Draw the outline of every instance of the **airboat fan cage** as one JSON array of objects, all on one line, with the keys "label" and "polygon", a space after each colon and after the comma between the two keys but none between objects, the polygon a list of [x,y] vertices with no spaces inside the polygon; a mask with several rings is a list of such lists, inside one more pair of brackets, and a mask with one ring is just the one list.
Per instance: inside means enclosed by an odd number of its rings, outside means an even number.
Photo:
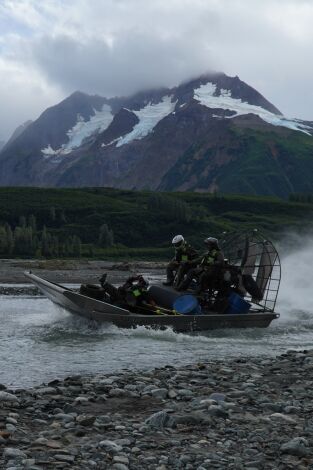
[{"label": "airboat fan cage", "polygon": [[273,312],[276,304],[281,278],[281,266],[278,253],[272,242],[263,234],[257,230],[251,230],[251,232],[231,234],[224,234],[224,238],[221,242],[221,248],[229,264],[237,266],[240,270],[242,274],[241,278],[240,293],[249,302],[253,304],[250,311],[264,311]]}]

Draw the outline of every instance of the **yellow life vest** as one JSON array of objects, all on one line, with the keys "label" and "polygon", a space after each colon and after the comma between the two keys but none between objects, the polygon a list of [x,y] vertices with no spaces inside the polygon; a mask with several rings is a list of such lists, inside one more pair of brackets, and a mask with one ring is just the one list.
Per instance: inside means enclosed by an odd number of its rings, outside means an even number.
[{"label": "yellow life vest", "polygon": [[209,252],[203,257],[201,261],[201,265],[205,266],[209,266],[213,264],[216,258],[216,256],[218,253],[218,251],[214,249]]},{"label": "yellow life vest", "polygon": [[187,246],[185,242],[183,245],[183,246],[178,249],[177,252],[181,251],[182,252],[181,259],[182,262],[188,261],[188,257]]},{"label": "yellow life vest", "polygon": [[138,296],[142,295],[142,293],[139,289],[135,289],[133,290],[132,291],[132,292],[135,297],[140,297]]}]

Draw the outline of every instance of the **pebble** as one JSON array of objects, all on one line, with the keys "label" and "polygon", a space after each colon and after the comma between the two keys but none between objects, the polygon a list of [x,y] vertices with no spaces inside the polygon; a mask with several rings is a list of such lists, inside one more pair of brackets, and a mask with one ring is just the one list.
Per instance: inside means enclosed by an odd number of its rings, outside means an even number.
[{"label": "pebble", "polygon": [[114,463],[112,467],[113,469],[118,470],[128,470],[129,467],[121,463]]},{"label": "pebble", "polygon": [[95,421],[96,417],[92,415],[79,415],[78,417],[77,415],[76,422],[79,424],[83,426],[92,426]]},{"label": "pebble", "polygon": [[168,390],[165,388],[160,388],[158,389],[154,389],[150,391],[151,395],[156,398],[164,399],[166,398],[168,394]]},{"label": "pebble", "polygon": [[296,437],[281,445],[280,450],[284,453],[296,456],[298,456],[302,457],[307,455],[308,453],[308,444],[307,440],[302,437]]},{"label": "pebble", "polygon": [[291,469],[304,470],[313,467],[313,418],[312,414],[313,380],[310,373],[313,360],[313,351],[301,352],[290,351],[276,358],[261,359],[255,358],[220,360],[177,366],[170,365],[149,371],[123,371],[114,375],[74,376],[56,380],[29,390],[11,391],[0,385],[0,468],[7,470],[79,469],[156,470],[184,469],[188,470],[229,469],[262,470]]},{"label": "pebble", "polygon": [[273,421],[285,422],[286,423],[293,424],[297,424],[296,420],[288,416],[281,413],[273,413],[275,414],[271,414],[270,417]]},{"label": "pebble", "polygon": [[7,459],[26,458],[26,454],[22,451],[20,449],[7,447],[7,448],[4,449],[3,456]]},{"label": "pebble", "polygon": [[19,401],[17,397],[14,395],[8,392],[2,391],[0,391],[0,402],[17,402]]}]

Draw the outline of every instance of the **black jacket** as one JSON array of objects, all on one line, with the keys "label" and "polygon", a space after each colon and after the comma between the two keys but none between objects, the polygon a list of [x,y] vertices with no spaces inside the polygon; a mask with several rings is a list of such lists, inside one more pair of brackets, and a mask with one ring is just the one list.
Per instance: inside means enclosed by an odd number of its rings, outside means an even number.
[{"label": "black jacket", "polygon": [[185,243],[180,247],[175,249],[175,254],[174,261],[179,262],[179,263],[187,261],[191,261],[195,259],[199,256],[198,252],[190,245],[186,243]]}]

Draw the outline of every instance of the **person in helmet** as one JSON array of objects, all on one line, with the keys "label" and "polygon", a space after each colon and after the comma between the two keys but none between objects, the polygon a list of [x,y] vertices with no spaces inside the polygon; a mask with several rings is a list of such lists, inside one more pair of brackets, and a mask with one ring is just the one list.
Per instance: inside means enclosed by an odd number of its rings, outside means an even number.
[{"label": "person in helmet", "polygon": [[185,278],[177,287],[178,290],[186,290],[189,286],[192,280],[195,278],[198,280],[198,290],[199,292],[211,283],[215,279],[220,278],[224,264],[224,255],[219,246],[217,239],[213,237],[209,237],[204,240],[204,244],[206,245],[206,251],[197,259],[193,261],[198,264],[195,268],[190,270],[187,274]]},{"label": "person in helmet", "polygon": [[[187,243],[182,235],[175,235],[172,241],[172,244],[175,250],[175,255],[168,265],[166,271],[167,276],[167,280],[162,284],[169,286],[173,285],[175,282],[175,286],[179,285],[184,276],[194,265],[193,260],[198,257],[198,253],[192,246]],[[176,272],[176,278],[174,277]]]}]

